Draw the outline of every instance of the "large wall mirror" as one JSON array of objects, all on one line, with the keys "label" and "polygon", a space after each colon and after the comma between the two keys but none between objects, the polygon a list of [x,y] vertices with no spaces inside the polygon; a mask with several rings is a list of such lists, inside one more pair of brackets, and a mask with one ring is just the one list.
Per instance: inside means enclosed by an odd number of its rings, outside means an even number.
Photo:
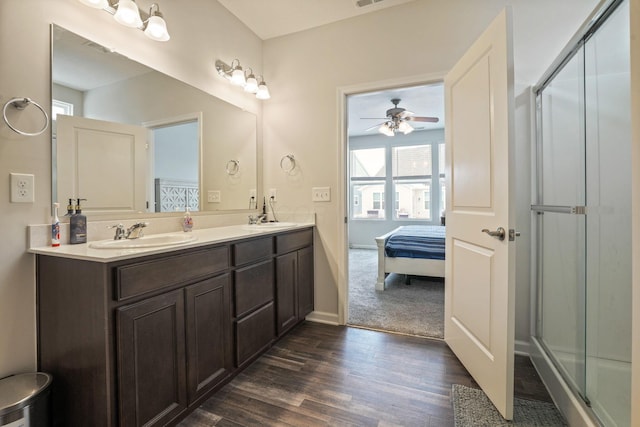
[{"label": "large wall mirror", "polygon": [[257,123],[256,116],[189,85],[147,67],[56,25],[52,25],[52,73],[53,159],[52,200],[65,207],[69,198],[83,198],[83,211],[92,214],[126,214],[144,212],[208,211],[223,211],[255,208],[257,180]]}]

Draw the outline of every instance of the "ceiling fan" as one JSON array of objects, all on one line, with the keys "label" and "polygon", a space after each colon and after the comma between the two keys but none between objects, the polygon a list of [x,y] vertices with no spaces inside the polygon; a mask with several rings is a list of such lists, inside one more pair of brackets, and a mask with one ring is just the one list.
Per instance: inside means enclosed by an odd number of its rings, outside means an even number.
[{"label": "ceiling fan", "polygon": [[[404,108],[398,106],[401,100],[398,98],[392,98],[391,103],[395,106],[386,111],[386,117],[384,122],[375,125],[365,130],[368,131],[377,128],[379,132],[391,137],[398,131],[407,134],[413,131],[415,129],[407,122],[411,121],[436,123],[440,119],[436,117],[429,117],[415,116],[413,112],[409,111]],[[365,119],[383,119],[381,118],[362,118]]]}]

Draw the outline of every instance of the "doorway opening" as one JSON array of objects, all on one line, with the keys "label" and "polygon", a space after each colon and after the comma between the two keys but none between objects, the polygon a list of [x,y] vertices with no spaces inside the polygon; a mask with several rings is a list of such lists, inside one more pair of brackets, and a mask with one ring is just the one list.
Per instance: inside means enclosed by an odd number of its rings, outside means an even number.
[{"label": "doorway opening", "polygon": [[387,274],[379,272],[381,252],[375,239],[401,227],[407,229],[415,226],[441,228],[445,203],[444,172],[444,91],[442,83],[428,84],[347,95],[347,157],[346,174],[348,253],[348,311],[347,324],[351,326],[433,338],[443,338],[444,326],[444,279],[423,266],[432,260],[410,259],[407,266]]},{"label": "doorway opening", "polygon": [[201,119],[198,114],[183,116],[143,124],[148,128],[148,191],[149,211],[157,212],[194,211],[200,210],[200,160]]}]

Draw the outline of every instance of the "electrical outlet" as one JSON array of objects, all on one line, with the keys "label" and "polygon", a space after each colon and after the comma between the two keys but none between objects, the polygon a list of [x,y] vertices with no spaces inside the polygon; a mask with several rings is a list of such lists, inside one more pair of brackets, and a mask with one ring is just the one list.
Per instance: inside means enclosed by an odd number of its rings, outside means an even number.
[{"label": "electrical outlet", "polygon": [[277,191],[275,188],[271,188],[270,190],[269,188],[269,200],[273,201],[271,202],[276,202],[277,200]]},{"label": "electrical outlet", "polygon": [[207,192],[207,199],[208,203],[221,203],[221,192],[218,190],[211,190]]},{"label": "electrical outlet", "polygon": [[11,203],[34,203],[34,181],[35,179],[33,174],[28,174],[10,173],[11,191]]},{"label": "electrical outlet", "polygon": [[317,202],[330,202],[331,198],[331,194],[330,187],[313,187],[312,190],[312,201]]}]

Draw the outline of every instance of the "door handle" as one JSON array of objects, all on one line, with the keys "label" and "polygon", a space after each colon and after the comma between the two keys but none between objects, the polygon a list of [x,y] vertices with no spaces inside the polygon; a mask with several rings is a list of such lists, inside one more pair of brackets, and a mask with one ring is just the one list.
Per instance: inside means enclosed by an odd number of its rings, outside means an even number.
[{"label": "door handle", "polygon": [[495,237],[502,241],[505,239],[506,234],[506,230],[502,227],[498,227],[496,231],[491,231],[488,229],[483,229],[480,231],[486,233],[490,236]]}]

